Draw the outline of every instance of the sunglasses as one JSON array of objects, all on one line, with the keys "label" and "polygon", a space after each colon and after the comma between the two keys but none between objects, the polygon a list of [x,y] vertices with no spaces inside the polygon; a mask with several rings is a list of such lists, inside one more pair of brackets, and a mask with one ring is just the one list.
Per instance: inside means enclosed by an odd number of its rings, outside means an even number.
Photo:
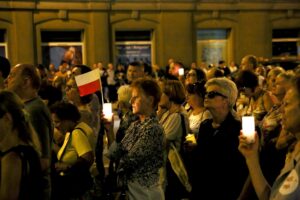
[{"label": "sunglasses", "polygon": [[205,96],[206,97],[210,99],[212,99],[216,97],[216,96],[220,96],[224,98],[228,98],[226,96],[216,91],[209,91],[211,92],[207,92]]}]

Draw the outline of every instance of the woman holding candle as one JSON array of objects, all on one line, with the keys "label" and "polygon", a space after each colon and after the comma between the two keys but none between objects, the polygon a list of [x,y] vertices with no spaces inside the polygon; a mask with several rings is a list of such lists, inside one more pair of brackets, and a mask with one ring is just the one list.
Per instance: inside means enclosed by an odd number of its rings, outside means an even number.
[{"label": "woman holding candle", "polygon": [[197,144],[192,152],[195,163],[192,167],[192,188],[192,199],[214,199],[231,200],[237,198],[245,180],[247,173],[247,169],[242,156],[238,151],[238,138],[241,127],[241,123],[237,118],[233,108],[237,98],[238,91],[234,82],[226,78],[212,78],[205,83],[206,91],[204,105],[210,112],[212,116],[212,119],[207,119],[201,123],[197,140]]},{"label": "woman holding candle", "polygon": [[161,185],[159,185],[159,170],[163,164],[164,136],[162,128],[158,121],[156,114],[157,107],[161,96],[161,92],[160,88],[155,80],[147,78],[141,78],[136,80],[131,84],[132,92],[132,96],[130,101],[132,106],[132,112],[140,118],[136,121],[132,122],[120,143],[117,143],[117,147],[113,153],[112,151],[110,157],[120,160],[117,172],[124,182],[127,187],[127,195],[129,199],[149,199],[157,200],[164,199],[164,194]]},{"label": "woman holding candle", "polygon": [[283,102],[282,123],[283,129],[292,133],[297,138],[297,142],[293,150],[288,154],[286,158],[285,165],[281,171],[280,175],[277,178],[272,187],[268,183],[263,174],[260,166],[258,153],[259,147],[259,139],[256,133],[255,142],[249,144],[246,137],[241,134],[239,148],[240,152],[244,155],[249,171],[254,188],[257,195],[260,200],[270,199],[273,200],[295,200],[300,198],[299,176],[300,170],[300,163],[299,159],[300,153],[300,141],[299,143],[300,134],[300,77],[298,76],[293,80],[291,89],[289,89],[284,98]]}]

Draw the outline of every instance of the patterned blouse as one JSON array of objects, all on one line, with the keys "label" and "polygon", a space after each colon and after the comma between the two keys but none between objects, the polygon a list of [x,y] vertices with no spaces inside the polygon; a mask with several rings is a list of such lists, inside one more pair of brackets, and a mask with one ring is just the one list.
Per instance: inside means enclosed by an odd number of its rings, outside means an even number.
[{"label": "patterned blouse", "polygon": [[126,176],[127,180],[133,182],[138,182],[141,186],[149,187],[153,185],[158,183],[159,179],[159,168],[161,168],[163,164],[164,137],[163,129],[161,125],[160,125],[156,116],[151,116],[142,122],[139,120],[132,123],[128,129],[123,139],[119,145],[121,153],[121,157],[119,166],[117,171],[124,171]]},{"label": "patterned blouse", "polygon": [[132,113],[132,111],[130,111],[126,113],[121,117],[120,125],[118,130],[116,134],[116,141],[119,143],[124,138],[126,131],[129,127],[131,123],[137,120],[138,120],[138,116]]},{"label": "patterned blouse", "polygon": [[282,116],[281,109],[281,105],[274,105],[268,113],[266,114],[261,123],[260,126],[262,133],[262,141],[263,143],[267,143],[273,138],[278,137],[279,134],[281,129],[281,124]]},{"label": "patterned blouse", "polygon": [[251,116],[249,115],[253,115],[254,116],[256,121],[259,122],[260,122],[267,113],[268,112],[265,107],[264,104],[264,98],[263,98],[266,93],[266,91],[265,90],[261,90],[256,100],[255,101],[253,97],[250,99],[250,103],[248,107],[247,108],[246,115]]}]

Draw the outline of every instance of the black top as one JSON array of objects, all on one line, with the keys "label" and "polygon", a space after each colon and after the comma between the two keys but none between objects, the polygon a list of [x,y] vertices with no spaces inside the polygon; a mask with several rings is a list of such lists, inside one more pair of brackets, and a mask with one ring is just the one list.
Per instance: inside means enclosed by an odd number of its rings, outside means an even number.
[{"label": "black top", "polygon": [[34,149],[32,146],[23,145],[19,145],[1,153],[2,157],[11,152],[15,152],[20,157],[22,165],[22,169],[20,186],[19,197],[18,199],[23,200],[38,200],[42,199],[42,173],[40,161],[40,158],[38,154]]},{"label": "black top", "polygon": [[193,175],[192,180],[192,185],[193,189],[192,194],[192,199],[231,200],[237,199],[247,176],[247,169],[245,161],[242,155],[238,150],[239,139],[238,138],[241,128],[241,122],[233,117],[231,113],[229,113],[225,120],[221,124],[217,129],[213,128],[212,125],[213,119],[207,119],[201,123],[197,140],[197,146],[193,154],[194,165],[192,171]]}]

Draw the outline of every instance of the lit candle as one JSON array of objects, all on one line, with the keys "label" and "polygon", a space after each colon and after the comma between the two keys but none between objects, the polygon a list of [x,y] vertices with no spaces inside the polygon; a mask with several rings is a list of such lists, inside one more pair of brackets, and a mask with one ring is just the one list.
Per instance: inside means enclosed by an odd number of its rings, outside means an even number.
[{"label": "lit candle", "polygon": [[242,131],[244,136],[246,136],[247,140],[249,143],[253,143],[255,138],[255,121],[253,116],[243,116],[242,119]]},{"label": "lit candle", "polygon": [[179,70],[179,74],[180,76],[184,75],[184,68],[180,68]]},{"label": "lit candle", "polygon": [[104,103],[103,106],[103,113],[105,118],[109,121],[113,120],[112,119],[113,114],[112,109],[112,104],[110,103]]}]

